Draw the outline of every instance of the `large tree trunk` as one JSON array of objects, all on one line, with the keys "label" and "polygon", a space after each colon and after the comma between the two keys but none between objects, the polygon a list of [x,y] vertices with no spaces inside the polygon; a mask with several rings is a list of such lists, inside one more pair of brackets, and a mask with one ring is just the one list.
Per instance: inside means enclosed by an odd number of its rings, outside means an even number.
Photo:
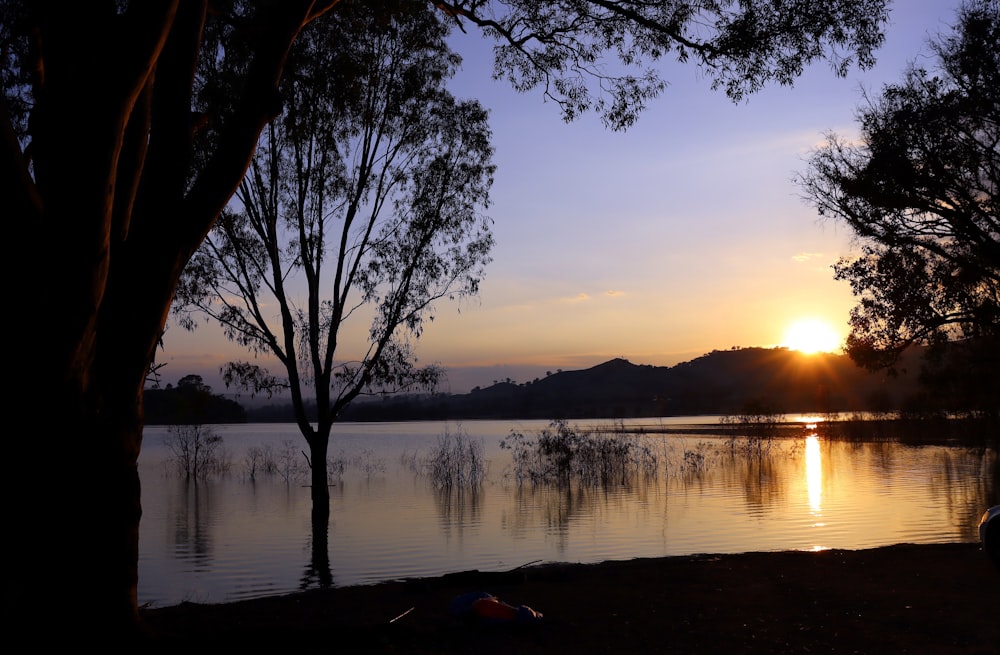
[{"label": "large tree trunk", "polygon": [[[24,331],[24,344],[34,360],[25,369],[25,381],[17,398],[19,407],[35,407],[41,428],[16,440],[13,461],[30,471],[40,484],[24,484],[11,491],[18,500],[13,573],[5,600],[6,618],[15,631],[28,629],[31,643],[131,639],[141,630],[136,597],[140,493],[137,465],[142,429],[141,405],[144,374],[166,312],[162,291],[146,290],[138,308],[124,294],[111,291],[113,277],[134,275],[130,265],[113,263],[129,228],[123,214],[116,214],[116,192],[129,187],[138,172],[119,181],[119,164],[126,146],[126,128],[135,109],[142,104],[152,64],[165,39],[172,9],[162,2],[149,12],[159,16],[124,49],[132,64],[91,77],[85,74],[88,64],[99,65],[110,53],[101,47],[89,62],[77,47],[87,42],[109,40],[109,33],[83,35],[74,12],[42,22],[46,79],[33,114],[34,187],[24,193],[34,198],[13,221],[34,236],[18,245],[40,244],[22,291],[21,311],[41,328]],[[58,629],[38,630],[39,619],[54,621]]]},{"label": "large tree trunk", "polygon": [[321,420],[319,429],[309,437],[311,464],[311,521],[312,535],[311,564],[307,573],[309,577],[306,581],[315,581],[321,589],[332,586],[332,575],[329,552],[330,492],[328,477],[328,464],[327,459],[331,429],[331,424]]},{"label": "large tree trunk", "polygon": [[132,639],[143,632],[137,602],[138,532],[141,510],[137,465],[142,439],[142,388],[167,316],[179,273],[235,190],[251,158],[261,129],[280,109],[276,90],[290,45],[304,24],[337,3],[302,0],[263,4],[250,31],[257,38],[236,113],[228,117],[215,150],[191,184],[192,85],[208,3],[148,0],[119,15],[113,3],[30,3],[37,53],[30,163],[9,127],[5,104],[2,108],[3,199],[15,246],[25,251],[11,306],[20,312],[19,338],[11,341],[21,354],[13,407],[30,427],[8,438],[6,494],[11,506],[7,577],[4,583],[4,616],[10,643],[101,645]]},{"label": "large tree trunk", "polygon": [[[5,582],[5,619],[14,631],[27,630],[34,645],[96,639],[103,643],[132,640],[143,632],[137,605],[138,530],[141,513],[137,462],[142,438],[142,371],[127,371],[126,359],[98,336],[88,366],[73,369],[73,374],[60,379],[61,370],[52,368],[52,358],[43,356],[23,390],[37,400],[37,428],[15,440],[11,461],[31,474],[21,477],[18,488],[9,489],[7,497],[17,499],[8,555],[13,573]],[[39,622],[59,627],[39,631]]]},{"label": "large tree trunk", "polygon": [[310,448],[310,473],[312,512],[314,518],[319,515],[329,517],[330,501],[327,458],[331,428],[321,424],[320,428],[306,437]]}]

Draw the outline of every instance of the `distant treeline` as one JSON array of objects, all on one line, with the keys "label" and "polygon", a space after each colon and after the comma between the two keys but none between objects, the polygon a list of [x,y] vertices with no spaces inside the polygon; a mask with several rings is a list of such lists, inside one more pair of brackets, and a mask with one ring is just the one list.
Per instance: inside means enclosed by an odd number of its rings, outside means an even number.
[{"label": "distant treeline", "polygon": [[[947,384],[929,388],[921,377],[919,352],[904,361],[895,375],[867,372],[845,355],[826,354],[806,355],[783,348],[738,348],[714,352],[669,368],[634,364],[618,358],[585,370],[559,372],[527,382],[502,381],[466,394],[430,394],[387,396],[374,400],[357,400],[339,418],[345,421],[620,418],[741,413],[750,407],[781,413],[816,412],[902,412],[912,417],[970,408],[982,409],[983,397],[990,398],[990,388],[980,398],[963,398],[950,391]],[[295,420],[290,402],[244,409],[234,401],[212,395],[197,376],[187,376],[173,389],[146,391],[146,423],[290,422]],[[995,414],[998,395],[992,395]]]},{"label": "distant treeline", "polygon": [[169,385],[164,388],[147,388],[144,392],[144,405],[145,423],[151,425],[167,425],[237,423],[248,422],[246,411],[238,402],[212,393],[211,387],[204,385],[201,376],[189,375],[180,379],[176,387]]}]

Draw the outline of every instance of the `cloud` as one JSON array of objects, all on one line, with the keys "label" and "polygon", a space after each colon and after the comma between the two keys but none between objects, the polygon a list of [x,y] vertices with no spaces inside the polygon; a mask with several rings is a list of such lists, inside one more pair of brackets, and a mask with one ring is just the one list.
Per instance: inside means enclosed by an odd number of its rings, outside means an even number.
[{"label": "cloud", "polygon": [[[591,295],[585,292],[581,292],[574,296],[564,297],[558,299],[557,302],[562,303],[574,303],[572,304],[587,302],[591,301],[593,299]],[[603,291],[601,295],[611,298],[627,295],[623,291],[612,289]]]},{"label": "cloud", "polygon": [[792,256],[792,259],[797,262],[805,262],[816,259],[821,258],[825,256],[823,252],[801,252],[803,253],[798,253]]}]

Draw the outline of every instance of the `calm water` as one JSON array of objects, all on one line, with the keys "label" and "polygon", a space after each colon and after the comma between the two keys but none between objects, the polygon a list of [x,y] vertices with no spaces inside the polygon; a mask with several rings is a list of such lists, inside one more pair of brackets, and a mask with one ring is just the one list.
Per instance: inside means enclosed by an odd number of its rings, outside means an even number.
[{"label": "calm water", "polygon": [[[647,436],[661,463],[656,477],[642,484],[610,488],[573,485],[567,488],[519,486],[510,477],[511,454],[498,445],[514,429],[533,437],[546,421],[471,421],[460,423],[342,424],[331,439],[331,453],[346,464],[332,490],[328,554],[332,585],[345,586],[473,569],[506,570],[529,563],[553,561],[582,562],[691,554],[838,548],[859,549],[901,543],[976,541],[976,523],[991,493],[986,456],[960,448],[826,442],[803,430],[800,437],[781,439],[764,459],[725,456],[722,439],[692,433]],[[170,466],[167,428],[147,426],[140,462],[144,511],[140,533],[139,602],[161,607],[186,601],[220,603],[316,587],[320,584],[313,570],[309,491],[302,478],[286,480],[278,473],[249,479],[243,469],[247,450],[268,445],[276,452],[290,452],[301,465],[305,442],[293,424],[213,425],[232,464],[231,472],[194,483],[182,479]],[[446,432],[482,442],[489,470],[479,489],[442,492],[416,463],[432,451]],[[627,421],[654,426],[717,422],[715,417]],[[702,453],[702,466],[684,468],[685,452]]]}]

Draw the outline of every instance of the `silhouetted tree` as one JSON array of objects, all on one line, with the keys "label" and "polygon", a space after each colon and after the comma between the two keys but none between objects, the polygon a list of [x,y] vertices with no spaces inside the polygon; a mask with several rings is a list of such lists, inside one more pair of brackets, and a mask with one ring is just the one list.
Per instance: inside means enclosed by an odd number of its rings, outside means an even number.
[{"label": "silhouetted tree", "polygon": [[[294,74],[283,82],[284,114],[268,126],[232,209],[226,210],[188,266],[178,289],[175,310],[189,328],[202,316],[221,324],[227,336],[253,352],[271,352],[283,367],[280,378],[250,361],[232,362],[223,367],[226,381],[255,392],[289,389],[296,422],[309,447],[314,531],[324,531],[329,511],[327,456],[331,428],[342,410],[359,395],[431,387],[438,377],[435,367],[418,368],[410,343],[420,335],[438,300],[475,294],[493,242],[488,223],[478,212],[486,206],[494,169],[486,111],[476,102],[456,100],[444,87],[460,63],[445,44],[448,28],[412,0],[388,18],[367,4],[306,28],[289,55]],[[349,83],[338,83],[345,70],[351,71]]]},{"label": "silhouetted tree", "polygon": [[203,391],[207,393],[211,393],[211,386],[205,385],[202,376],[194,374],[190,374],[182,377],[177,381],[177,388],[190,389],[198,391]]},{"label": "silhouetted tree", "polygon": [[[12,244],[45,244],[36,259],[25,259],[11,305],[41,328],[23,332],[23,349],[35,358],[15,399],[30,408],[43,388],[46,404],[37,414],[58,417],[34,439],[17,439],[11,461],[32,461],[46,451],[46,480],[72,490],[77,511],[69,513],[47,493],[21,495],[10,520],[27,538],[13,541],[7,556],[19,563],[7,584],[4,601],[9,626],[28,627],[34,614],[50,611],[53,588],[87,589],[87,601],[63,618],[79,630],[50,630],[43,636],[135,636],[141,624],[136,597],[140,489],[137,465],[142,439],[142,395],[181,272],[239,186],[264,127],[282,112],[280,89],[289,50],[304,27],[336,10],[351,11],[352,3],[335,0],[246,1],[98,0],[87,2],[8,0],[0,4],[0,190]],[[870,66],[887,14],[885,0],[839,0],[824,3],[759,0],[683,3],[473,0],[427,4],[425,10],[464,30],[475,24],[498,43],[496,69],[520,91],[541,87],[572,118],[589,108],[599,112],[611,127],[627,127],[663,85],[653,66],[666,56],[697,65],[735,100],[769,82],[790,83],[808,63],[826,57],[841,75],[852,65]],[[240,75],[224,98],[201,93],[213,67],[229,59]],[[621,75],[607,76],[602,62],[615,58],[625,66]],[[68,545],[65,537],[86,534]]]},{"label": "silhouetted tree", "polygon": [[835,278],[849,282],[860,303],[852,310],[846,350],[856,362],[873,369],[892,367],[911,344],[963,343],[960,355],[971,367],[959,366],[967,380],[977,372],[975,386],[992,395],[994,411],[999,403],[996,368],[1000,339],[1000,201],[1000,5],[994,0],[970,0],[961,6],[953,33],[930,44],[939,62],[934,72],[913,64],[900,84],[885,86],[879,99],[870,103],[860,114],[861,140],[858,144],[831,134],[827,145],[813,154],[809,172],[800,179],[806,196],[822,215],[845,221],[862,243],[861,256],[836,263]]}]

